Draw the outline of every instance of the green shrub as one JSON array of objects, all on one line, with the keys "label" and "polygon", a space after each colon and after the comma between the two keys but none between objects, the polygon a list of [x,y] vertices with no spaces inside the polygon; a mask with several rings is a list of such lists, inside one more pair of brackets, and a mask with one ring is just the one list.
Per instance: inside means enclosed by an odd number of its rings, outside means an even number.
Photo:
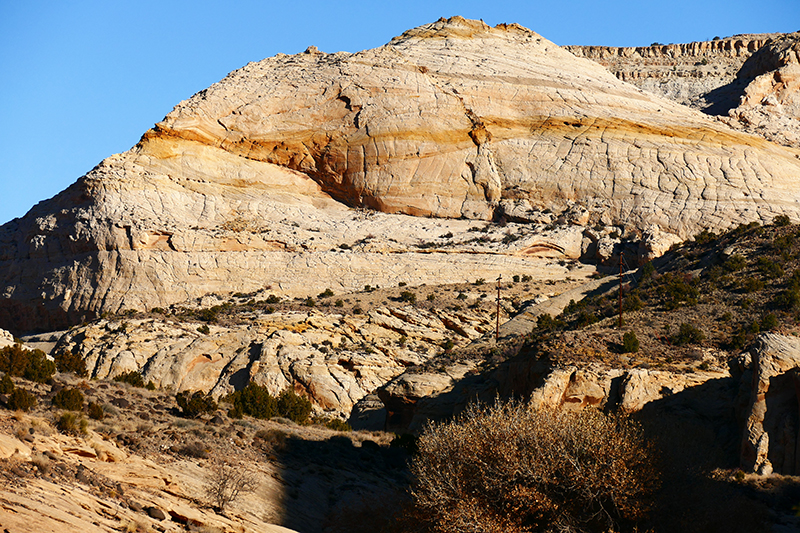
[{"label": "green shrub", "polygon": [[664,298],[664,305],[667,310],[675,309],[682,304],[695,305],[698,303],[699,292],[690,276],[686,275],[676,275],[668,273],[662,276],[662,283],[658,288],[658,294]]},{"label": "green shrub", "polygon": [[413,292],[409,291],[402,291],[400,295],[400,300],[404,302],[415,303],[416,303],[416,296]]},{"label": "green shrub", "polygon": [[152,380],[149,380],[145,387],[147,390],[151,391],[156,390],[157,387],[156,386]]},{"label": "green shrub", "polygon": [[52,399],[52,403],[55,407],[71,411],[79,411],[83,408],[84,396],[80,390],[76,388],[64,388],[57,392]]},{"label": "green shrub", "polygon": [[757,259],[757,265],[760,271],[767,279],[772,279],[784,276],[784,271],[781,266],[770,259],[762,256]]},{"label": "green shrub", "polygon": [[779,251],[790,251],[794,244],[794,235],[789,234],[787,235],[779,236],[775,237],[772,244],[775,249]]},{"label": "green shrub", "polygon": [[760,331],[770,331],[775,329],[779,326],[779,322],[776,316],[772,313],[768,313],[763,315],[760,321]]},{"label": "green shrub", "polygon": [[628,312],[640,310],[645,306],[640,297],[638,290],[635,291],[633,291],[626,296],[623,302],[623,311]]},{"label": "green shrub", "polygon": [[429,424],[418,440],[418,451],[411,465],[415,521],[422,531],[521,532],[526,531],[639,531],[637,522],[645,518],[659,481],[652,449],[635,423],[624,417],[604,414],[593,409],[575,410],[533,410],[523,403],[497,404],[491,407],[471,405],[454,422]]},{"label": "green shrub", "polygon": [[130,371],[120,374],[113,378],[113,381],[117,382],[126,383],[135,387],[144,388],[145,384],[142,376],[139,372],[135,371]]},{"label": "green shrub", "polygon": [[246,387],[229,395],[226,399],[231,402],[233,406],[229,414],[232,418],[241,418],[242,414],[262,419],[268,419],[277,415],[278,411],[276,398],[269,394],[266,388],[251,381]]},{"label": "green shrub", "polygon": [[65,412],[60,417],[56,423],[56,426],[59,431],[66,434],[77,435],[84,435],[87,431],[88,424],[85,418],[77,413],[73,412]]},{"label": "green shrub", "polygon": [[428,301],[433,302],[431,301],[435,301],[436,297],[435,294],[431,293],[432,294],[428,294],[426,298],[427,300]]},{"label": "green shrub", "polygon": [[334,417],[322,416],[324,417],[316,417],[311,421],[316,425],[320,425],[332,430],[343,432],[348,432],[353,430],[349,423],[338,418]]},{"label": "green shrub", "polygon": [[705,335],[698,328],[691,324],[687,323],[682,323],[677,334],[672,338],[672,342],[677,345],[694,344],[700,343],[705,339]]},{"label": "green shrub", "polygon": [[623,339],[622,350],[623,353],[637,353],[639,350],[639,342],[637,337],[634,331],[629,331],[623,335]]},{"label": "green shrub", "polygon": [[738,254],[734,254],[726,259],[723,265],[724,269],[729,272],[735,272],[741,270],[747,266],[746,260],[742,255]]},{"label": "green shrub", "polygon": [[773,218],[772,223],[776,226],[787,226],[791,224],[791,222],[790,218],[786,215],[779,215]]},{"label": "green shrub", "polygon": [[10,394],[15,389],[14,384],[9,374],[5,373],[0,381],[0,394]]},{"label": "green shrub", "polygon": [[203,324],[197,328],[197,331],[202,334],[207,335],[210,333],[210,329],[208,325],[207,324]]},{"label": "green shrub", "polygon": [[747,277],[742,283],[742,288],[744,292],[749,293],[757,292],[763,290],[765,285],[764,282],[757,278],[753,277]]},{"label": "green shrub", "polygon": [[339,299],[335,301],[335,307],[343,307],[344,303],[343,300]]},{"label": "green shrub", "polygon": [[182,416],[190,418],[195,418],[205,413],[214,412],[217,408],[217,404],[213,398],[201,391],[182,391],[176,395],[176,401],[182,412]]},{"label": "green shrub", "polygon": [[217,322],[220,308],[216,306],[213,307],[199,310],[195,312],[195,316],[200,320],[205,321],[203,322],[213,323]]},{"label": "green shrub", "polygon": [[270,295],[266,300],[266,304],[276,304],[280,302],[280,298],[276,295],[272,294],[274,295]]},{"label": "green shrub", "polygon": [[15,388],[10,394],[8,401],[8,406],[10,410],[28,411],[36,405],[36,397],[25,389],[19,388]]},{"label": "green shrub", "polygon": [[701,233],[697,234],[694,238],[694,242],[701,245],[707,244],[715,240],[718,236],[714,233],[707,230],[709,229],[703,229]]},{"label": "green shrub", "polygon": [[289,419],[299,424],[305,424],[308,420],[310,414],[312,410],[312,405],[309,399],[304,396],[296,394],[290,387],[280,393],[277,400],[277,409],[279,416]]},{"label": "green shrub", "polygon": [[105,412],[103,408],[100,404],[94,402],[90,402],[88,406],[88,415],[91,419],[99,421],[105,419]]},{"label": "green shrub", "polygon": [[323,292],[318,295],[318,299],[322,299],[334,296],[334,292],[329,288],[328,288]]},{"label": "green shrub", "polygon": [[307,307],[315,307],[315,302],[313,298],[312,297],[308,297],[304,302],[303,305],[305,305]]},{"label": "green shrub", "polygon": [[541,332],[546,332],[558,330],[563,328],[564,324],[562,320],[558,319],[554,319],[550,314],[545,313],[537,316],[537,330]]},{"label": "green shrub", "polygon": [[49,360],[41,350],[26,350],[19,344],[15,344],[10,346],[0,349],[0,371],[18,377],[22,377],[28,380],[43,383],[48,381],[56,371],[56,367],[54,362]]},{"label": "green shrub", "polygon": [[30,353],[29,363],[22,377],[29,380],[41,383],[45,383],[52,377],[56,370],[56,366],[54,362],[48,359],[42,351],[38,350],[34,350],[28,353]]},{"label": "green shrub", "polygon": [[59,372],[69,372],[81,377],[86,377],[88,373],[85,363],[82,357],[78,354],[73,353],[71,350],[61,350],[54,356],[56,367]]},{"label": "green shrub", "polygon": [[583,309],[579,311],[574,323],[575,328],[581,328],[596,323],[599,319],[595,314]]}]

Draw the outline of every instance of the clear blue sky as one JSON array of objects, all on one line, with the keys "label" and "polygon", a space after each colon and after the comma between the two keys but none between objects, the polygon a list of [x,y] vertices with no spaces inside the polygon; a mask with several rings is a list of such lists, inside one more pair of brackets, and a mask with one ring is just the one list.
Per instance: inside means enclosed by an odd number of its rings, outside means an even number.
[{"label": "clear blue sky", "polygon": [[800,31],[800,0],[719,0],[621,1],[609,0],[429,1],[406,0],[394,3],[370,1],[307,2],[194,0],[190,1],[144,0],[121,2],[105,0],[0,0],[0,224],[25,213],[32,205],[59,192],[111,154],[125,151],[179,102],[249,62],[281,53],[299,53],[312,44],[325,52],[354,51],[380,46],[405,30],[448,16],[459,15],[495,24],[518,22],[558,44],[593,44],[637,47],[655,42],[689,42],[744,33]]}]

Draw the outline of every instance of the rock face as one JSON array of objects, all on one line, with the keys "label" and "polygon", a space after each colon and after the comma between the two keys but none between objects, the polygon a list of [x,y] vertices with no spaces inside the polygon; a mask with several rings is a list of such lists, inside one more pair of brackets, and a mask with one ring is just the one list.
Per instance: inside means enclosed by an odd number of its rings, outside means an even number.
[{"label": "rock face", "polygon": [[742,467],[763,474],[778,473],[786,475],[797,475],[800,471],[800,455],[798,451],[800,420],[798,413],[798,404],[800,400],[800,339],[772,334],[763,334],[752,351],[753,379],[749,405],[747,412],[741,454]]},{"label": "rock face", "polygon": [[724,122],[735,128],[790,147],[800,147],[800,108],[798,104],[798,85],[800,33],[787,34],[742,35],[711,41],[632,48],[589,46],[566,47],[575,55],[592,59],[606,67],[620,79],[633,84],[645,90],[720,117]]},{"label": "rock face", "polygon": [[140,371],[146,381],[153,381],[156,386],[176,390],[204,390],[218,397],[243,387],[250,381],[263,385],[276,396],[285,388],[291,387],[307,395],[320,411],[347,418],[357,402],[404,371],[408,366],[420,364],[441,350],[438,345],[449,339],[456,346],[463,345],[492,329],[488,319],[467,313],[442,310],[434,313],[408,306],[397,308],[379,308],[360,316],[326,315],[316,312],[285,312],[254,317],[250,326],[211,326],[209,334],[198,333],[197,324],[154,320],[98,321],[92,325],[75,328],[62,338],[56,350],[68,350],[82,356],[92,378],[111,378],[128,371]]},{"label": "rock face", "polygon": [[[748,34],[708,41],[665,45],[657,42],[650,46],[640,47],[571,46],[564,47],[577,56],[590,59],[606,67],[619,79],[653,93],[701,110],[706,110],[719,103],[721,91],[713,92],[736,81],[738,72],[749,58],[774,38],[780,38],[782,34]],[[738,103],[732,94],[727,94],[725,102],[731,107]]]},{"label": "rock face", "polygon": [[[502,397],[525,397],[534,407],[549,409],[580,409],[591,407],[620,409],[629,413],[635,413],[659,402],[679,398],[679,393],[706,385],[711,390],[710,383],[731,381],[731,373],[723,369],[687,373],[642,369],[617,369],[595,364],[584,367],[550,367],[545,361],[510,360],[482,376],[477,371],[480,365],[475,361],[461,361],[436,372],[406,372],[387,383],[377,392],[387,409],[389,430],[400,432],[421,430],[427,421],[446,419],[463,410],[469,402],[476,400],[491,403],[498,394]],[[726,391],[720,394],[715,389],[712,397],[687,394],[687,400],[679,400],[670,408],[674,411],[729,411],[735,396]]]},{"label": "rock face", "polygon": [[[584,228],[615,225],[634,235],[650,227],[662,232],[659,243],[690,236],[707,227],[717,230],[782,214],[800,219],[800,194],[793,183],[800,170],[799,153],[733,130],[694,111],[646,93],[620,81],[596,63],[576,57],[520,25],[489,26],[457,17],[412,29],[383,47],[354,54],[325,54],[313,49],[294,56],[281,55],[245,66],[176,107],[130,151],[110,157],[68,189],[0,228],[0,326],[16,331],[55,329],[120,308],[150,309],[213,293],[247,292],[270,286],[285,294],[308,295],[328,287],[350,290],[367,284],[453,282],[528,271],[543,272],[536,256],[579,257],[592,246]],[[512,234],[493,247],[478,247],[461,240],[444,249],[436,238],[468,232],[470,220],[494,218],[525,224],[525,242]]]}]

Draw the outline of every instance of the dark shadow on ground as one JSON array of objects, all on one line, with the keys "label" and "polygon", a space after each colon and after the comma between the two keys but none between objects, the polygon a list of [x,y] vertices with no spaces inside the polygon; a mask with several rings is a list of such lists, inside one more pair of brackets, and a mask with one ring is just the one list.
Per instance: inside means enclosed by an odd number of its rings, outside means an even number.
[{"label": "dark shadow on ground", "polygon": [[359,438],[365,438],[359,447],[346,435],[335,435],[325,440],[307,440],[281,434],[280,430],[273,430],[272,435],[262,443],[264,451],[281,466],[281,478],[284,488],[283,513],[279,524],[302,533],[375,533],[392,523],[407,501],[407,490],[409,481],[408,466],[409,456],[403,448],[379,444],[366,433],[359,434]]}]

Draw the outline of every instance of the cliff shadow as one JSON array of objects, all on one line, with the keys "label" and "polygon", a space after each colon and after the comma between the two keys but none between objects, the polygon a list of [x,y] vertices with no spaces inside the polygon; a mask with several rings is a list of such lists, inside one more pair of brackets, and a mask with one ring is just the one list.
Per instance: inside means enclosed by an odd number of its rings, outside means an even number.
[{"label": "cliff shadow", "polygon": [[759,490],[755,485],[733,481],[732,474],[739,467],[743,428],[742,413],[736,410],[739,404],[740,376],[712,380],[649,403],[640,411],[632,415],[642,426],[646,439],[656,447],[662,481],[652,513],[650,526],[656,531],[673,532],[745,532],[770,531],[772,521],[782,513],[789,513],[800,497],[796,487],[786,486],[777,490]]},{"label": "cliff shadow", "polygon": [[353,437],[341,434],[321,440],[298,438],[288,431],[273,428],[263,437],[261,446],[268,459],[280,466],[280,481],[283,486],[281,525],[302,533],[375,533],[394,523],[408,502],[407,489],[409,485],[408,454],[403,448],[389,445],[385,438],[371,439],[369,433],[359,433]]},{"label": "cliff shadow", "polygon": [[[645,440],[652,444],[662,479],[647,527],[656,532],[747,532],[768,531],[776,516],[793,514],[792,507],[800,501],[797,485],[763,489],[758,480],[748,483],[735,481],[734,474],[739,467],[744,413],[741,407],[741,375],[735,374],[731,377],[718,378],[674,393],[665,387],[661,390],[662,398],[648,403],[631,417],[641,425]],[[491,403],[498,397],[502,399],[518,398],[527,399],[544,380],[550,370],[547,361],[519,355],[490,370],[468,374],[447,391],[406,406],[406,411],[389,412],[390,430],[420,432],[428,420],[442,421],[454,418],[472,401]],[[599,405],[613,412],[620,403],[623,390],[623,377],[612,381],[608,396]]]}]

